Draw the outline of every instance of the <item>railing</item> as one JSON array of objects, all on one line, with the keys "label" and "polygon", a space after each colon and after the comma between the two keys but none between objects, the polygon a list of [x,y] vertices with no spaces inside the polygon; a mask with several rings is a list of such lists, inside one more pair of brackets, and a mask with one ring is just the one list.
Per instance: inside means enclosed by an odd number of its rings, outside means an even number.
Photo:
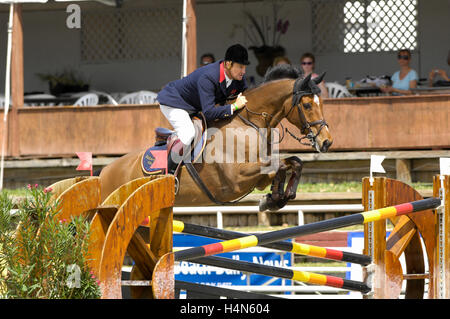
[{"label": "railing", "polygon": [[[222,229],[223,227],[223,214],[254,214],[259,212],[259,206],[208,206],[206,207],[173,207],[174,216],[179,215],[189,215],[196,214],[194,215],[207,214],[216,214],[217,218],[217,228]],[[298,225],[304,225],[304,213],[343,213],[341,212],[350,213],[358,213],[363,212],[364,208],[362,204],[331,204],[329,205],[288,205],[280,209],[276,213],[290,212],[291,213],[297,213],[298,217]]]}]

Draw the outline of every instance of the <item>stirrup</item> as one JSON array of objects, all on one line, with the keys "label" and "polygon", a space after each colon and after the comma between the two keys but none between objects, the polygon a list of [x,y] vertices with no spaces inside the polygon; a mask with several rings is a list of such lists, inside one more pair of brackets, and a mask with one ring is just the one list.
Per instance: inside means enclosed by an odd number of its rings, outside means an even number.
[{"label": "stirrup", "polygon": [[177,195],[179,190],[179,186],[180,186],[179,180],[177,176],[174,176],[175,180],[175,195]]}]

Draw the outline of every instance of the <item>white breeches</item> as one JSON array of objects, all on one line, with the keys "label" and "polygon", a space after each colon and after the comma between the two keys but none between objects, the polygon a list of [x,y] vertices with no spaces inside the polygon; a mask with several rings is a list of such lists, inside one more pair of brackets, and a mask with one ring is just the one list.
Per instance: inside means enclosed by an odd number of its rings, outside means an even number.
[{"label": "white breeches", "polygon": [[172,107],[164,105],[160,105],[161,112],[162,112],[172,126],[177,135],[181,141],[185,145],[190,145],[195,136],[195,129],[188,112],[183,109],[177,108]]}]

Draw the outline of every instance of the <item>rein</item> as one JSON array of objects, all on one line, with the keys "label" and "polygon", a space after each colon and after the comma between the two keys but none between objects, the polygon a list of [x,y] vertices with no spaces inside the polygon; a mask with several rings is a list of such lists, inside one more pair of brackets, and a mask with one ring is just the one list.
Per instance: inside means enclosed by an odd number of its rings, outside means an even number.
[{"label": "rein", "polygon": [[[260,130],[260,129],[262,129],[252,122],[250,120],[246,119],[238,113],[237,115],[243,122],[257,130],[261,137],[265,138],[262,134]],[[270,114],[266,112],[262,112],[260,113],[249,110],[247,106],[245,109],[246,109],[247,113],[252,113],[250,114],[258,115],[263,117],[266,123],[267,123],[267,119],[268,117],[273,118],[273,115]],[[281,143],[284,138],[284,127],[280,120],[275,126],[275,127],[279,124],[281,125],[283,134],[279,141],[274,143],[266,142],[270,145],[277,144]],[[270,127],[271,128],[269,124],[268,127]]]}]

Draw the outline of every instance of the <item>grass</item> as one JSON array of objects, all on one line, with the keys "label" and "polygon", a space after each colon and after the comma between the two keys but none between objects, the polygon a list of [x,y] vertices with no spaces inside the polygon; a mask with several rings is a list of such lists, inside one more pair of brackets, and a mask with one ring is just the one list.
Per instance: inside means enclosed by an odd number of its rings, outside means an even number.
[{"label": "grass", "polygon": [[[342,183],[300,183],[297,189],[297,192],[304,193],[312,193],[335,192],[362,192],[362,186],[361,182],[344,182]],[[432,183],[415,182],[410,185],[417,190],[432,190]],[[256,189],[251,193],[257,194],[262,193],[266,193],[270,192],[270,185],[261,191]]]},{"label": "grass", "polygon": [[[334,192],[362,192],[362,186],[361,182],[343,182],[341,183],[300,183],[297,189],[297,192],[304,193],[311,193]],[[26,186],[22,188],[10,189],[4,189],[3,191],[8,193],[11,196],[17,197],[22,196],[26,196],[27,192]],[[432,190],[432,183],[415,182],[410,185],[417,190]],[[266,193],[270,192],[270,185],[261,191],[256,189],[251,193],[258,194]]]},{"label": "grass", "polygon": [[18,197],[24,197],[28,195],[28,191],[26,187],[22,187],[24,188],[10,189],[5,189],[1,192],[5,192],[9,195],[7,196]]}]

